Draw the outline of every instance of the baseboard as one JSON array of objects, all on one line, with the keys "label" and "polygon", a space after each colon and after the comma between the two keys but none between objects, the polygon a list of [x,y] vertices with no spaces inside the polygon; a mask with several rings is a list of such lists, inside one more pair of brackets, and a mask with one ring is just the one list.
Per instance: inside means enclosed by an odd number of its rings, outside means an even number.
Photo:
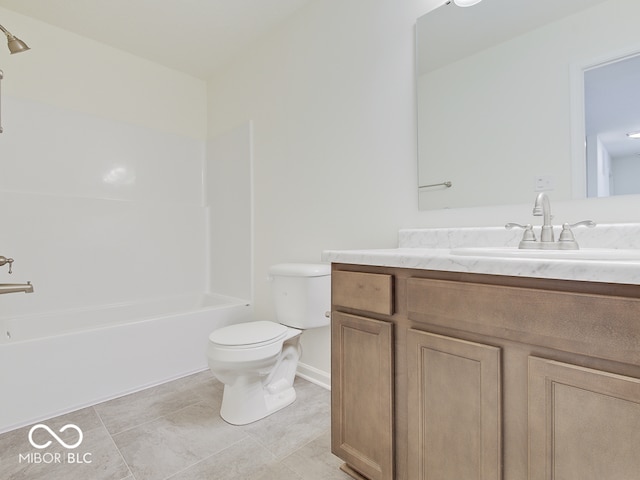
[{"label": "baseboard", "polygon": [[296,375],[308,381],[326,389],[329,390],[331,389],[331,379],[330,374],[314,367],[307,365],[303,363],[298,363]]}]

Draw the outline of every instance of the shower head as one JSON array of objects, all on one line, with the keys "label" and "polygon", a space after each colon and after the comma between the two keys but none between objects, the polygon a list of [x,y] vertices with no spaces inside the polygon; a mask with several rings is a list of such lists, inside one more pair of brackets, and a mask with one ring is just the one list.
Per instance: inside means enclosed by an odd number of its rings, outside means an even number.
[{"label": "shower head", "polygon": [[23,52],[29,50],[29,47],[21,40],[14,36],[1,25],[0,26],[0,30],[6,35],[8,43],[8,47],[11,54]]}]

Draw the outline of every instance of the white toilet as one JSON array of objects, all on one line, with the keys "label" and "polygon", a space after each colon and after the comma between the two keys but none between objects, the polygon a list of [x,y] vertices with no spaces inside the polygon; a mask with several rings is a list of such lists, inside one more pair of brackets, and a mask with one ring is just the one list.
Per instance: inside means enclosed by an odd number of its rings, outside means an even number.
[{"label": "white toilet", "polygon": [[209,366],[214,376],[225,385],[220,415],[227,422],[236,425],[244,425],[265,417],[291,404],[296,398],[293,383],[301,351],[299,340],[302,330],[329,325],[330,321],[326,313],[330,311],[330,264],[278,264],[269,268],[278,323],[267,321],[256,321],[223,327],[210,334],[207,353]]}]

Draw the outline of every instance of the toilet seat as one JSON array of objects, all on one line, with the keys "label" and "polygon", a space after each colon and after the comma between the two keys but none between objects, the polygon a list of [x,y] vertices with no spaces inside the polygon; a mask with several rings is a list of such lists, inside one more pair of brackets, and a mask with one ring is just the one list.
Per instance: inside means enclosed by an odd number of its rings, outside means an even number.
[{"label": "toilet seat", "polygon": [[273,322],[265,321],[255,321],[244,323],[231,325],[217,330],[211,333],[209,337],[210,342],[217,346],[234,349],[253,348],[265,346],[280,342],[285,339],[287,333],[290,329],[284,325]]},{"label": "toilet seat", "polygon": [[284,343],[290,339],[300,335],[301,331],[278,323],[267,321],[255,321],[227,326],[212,332],[209,336],[208,359],[224,369],[223,365],[236,369],[242,365],[247,366],[259,362],[269,361],[281,354]]}]

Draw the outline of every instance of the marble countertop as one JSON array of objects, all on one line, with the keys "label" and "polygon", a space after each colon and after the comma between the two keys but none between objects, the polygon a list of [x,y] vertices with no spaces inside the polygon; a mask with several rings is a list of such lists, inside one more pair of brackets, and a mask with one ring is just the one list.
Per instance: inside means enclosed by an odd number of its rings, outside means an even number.
[{"label": "marble countertop", "polygon": [[[518,246],[519,236],[500,228],[482,228],[442,229],[413,229],[400,231],[398,249],[326,250],[322,253],[322,261],[329,262],[472,273],[539,278],[630,284],[640,285],[640,261],[582,260],[562,258],[523,258],[493,257],[453,254],[452,249],[468,247]],[[587,233],[576,231],[576,237],[582,248],[613,248],[640,249],[640,225],[636,224],[601,225]]]}]

